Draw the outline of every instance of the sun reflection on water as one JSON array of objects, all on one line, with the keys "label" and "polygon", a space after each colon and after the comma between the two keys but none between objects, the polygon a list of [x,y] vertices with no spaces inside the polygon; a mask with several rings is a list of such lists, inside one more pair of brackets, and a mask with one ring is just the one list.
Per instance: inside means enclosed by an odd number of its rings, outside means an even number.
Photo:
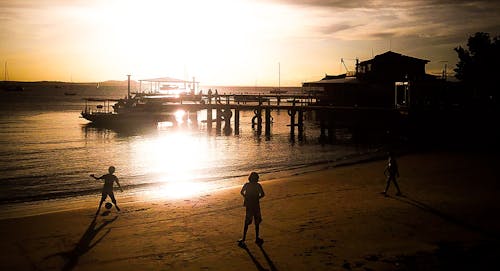
[{"label": "sun reflection on water", "polygon": [[211,186],[206,182],[198,180],[203,170],[208,170],[210,162],[209,151],[205,139],[194,136],[186,132],[168,130],[162,132],[157,136],[140,141],[134,148],[136,153],[132,158],[136,160],[134,163],[144,175],[153,178],[149,181],[159,185],[153,185],[146,195],[156,198],[185,198],[198,195],[208,190]]}]

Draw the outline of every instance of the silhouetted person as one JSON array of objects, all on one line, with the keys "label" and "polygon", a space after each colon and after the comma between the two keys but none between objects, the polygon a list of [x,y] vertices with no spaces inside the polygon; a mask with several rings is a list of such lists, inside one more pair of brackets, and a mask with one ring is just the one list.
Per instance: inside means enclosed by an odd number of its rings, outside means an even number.
[{"label": "silhouetted person", "polygon": [[262,220],[259,200],[265,196],[264,191],[262,187],[258,182],[259,176],[256,172],[252,172],[248,178],[249,182],[245,183],[241,189],[240,193],[244,198],[244,205],[246,208],[246,213],[244,225],[243,238],[238,241],[239,246],[245,247],[245,241],[248,227],[252,222],[252,220],[255,220],[255,228],[256,238],[255,242],[260,245],[263,243],[263,239],[259,238],[259,226]]},{"label": "silhouetted person", "polygon": [[119,183],[118,179],[113,173],[115,172],[115,168],[114,166],[110,166],[108,170],[109,173],[101,176],[102,177],[95,177],[94,173],[89,176],[92,177],[97,180],[101,180],[100,179],[104,180],[104,185],[102,191],[102,196],[97,210],[96,215],[98,214],[103,203],[106,199],[108,195],[111,199],[114,205],[119,212],[121,210],[120,209],[117,205],[116,199],[115,199],[113,191],[113,186],[114,182],[116,182],[121,192],[123,192],[123,191]]},{"label": "silhouetted person", "polygon": [[399,196],[402,195],[396,179],[396,177],[399,177],[399,171],[397,162],[392,152],[389,153],[389,158],[388,163],[384,171],[384,175],[388,176],[387,177],[387,181],[385,190],[382,192],[385,196],[387,192],[391,182],[393,182],[397,190],[397,194],[395,195]]},{"label": "silhouetted person", "polygon": [[212,103],[211,99],[212,101],[212,91],[213,90],[209,89],[207,95],[208,93],[208,103],[211,104]]}]

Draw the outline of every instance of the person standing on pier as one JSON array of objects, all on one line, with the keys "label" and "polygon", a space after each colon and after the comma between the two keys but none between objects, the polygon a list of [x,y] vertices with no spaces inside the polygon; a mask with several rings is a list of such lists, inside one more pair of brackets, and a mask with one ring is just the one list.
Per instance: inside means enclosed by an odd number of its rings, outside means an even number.
[{"label": "person standing on pier", "polygon": [[397,190],[396,196],[401,196],[402,194],[401,192],[398,184],[396,178],[397,176],[399,179],[399,171],[397,162],[393,153],[389,151],[389,158],[388,163],[384,171],[384,175],[387,176],[387,180],[386,187],[382,194],[387,195],[387,192],[391,182],[393,182]]},{"label": "person standing on pier", "polygon": [[123,192],[118,179],[113,173],[115,172],[115,168],[114,166],[110,166],[108,170],[109,173],[101,176],[102,177],[95,177],[94,173],[89,176],[93,178],[96,180],[104,180],[104,186],[103,184],[102,194],[98,209],[97,210],[96,215],[98,215],[102,205],[105,200],[106,200],[107,196],[109,196],[117,210],[120,211],[120,209],[117,204],[113,191],[113,184],[116,182],[121,192]]},{"label": "person standing on pier", "polygon": [[245,241],[248,227],[252,222],[252,220],[255,220],[255,231],[256,237],[255,242],[259,245],[263,245],[263,239],[259,238],[259,227],[262,220],[261,212],[260,207],[260,199],[266,196],[262,187],[258,182],[259,176],[256,172],[252,172],[248,178],[249,182],[245,183],[241,189],[240,193],[244,198],[244,204],[243,204],[246,208],[246,212],[244,226],[243,237],[238,242],[239,247],[245,247]]},{"label": "person standing on pier", "polygon": [[212,97],[212,91],[213,90],[209,89],[207,95],[208,93],[208,103],[211,104],[212,102],[211,103]]}]

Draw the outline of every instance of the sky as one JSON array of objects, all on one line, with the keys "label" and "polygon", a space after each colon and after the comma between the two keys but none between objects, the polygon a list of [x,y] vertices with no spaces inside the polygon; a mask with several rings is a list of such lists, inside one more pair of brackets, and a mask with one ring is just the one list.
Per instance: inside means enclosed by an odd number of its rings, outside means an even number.
[{"label": "sky", "polygon": [[347,69],[340,63],[343,58],[348,70],[354,70],[355,59],[363,61],[390,50],[398,53],[431,61],[426,68],[428,74],[439,74],[446,67],[451,74],[458,60],[453,48],[466,45],[468,37],[477,32],[486,32],[493,36],[500,35],[500,1],[428,0],[369,1],[363,0],[209,0],[138,0],[0,0],[0,61],[3,81],[6,65],[8,80],[31,81],[47,80],[53,81],[94,82],[109,80],[125,80],[128,73],[134,80],[167,76],[191,80],[193,76],[204,85],[288,86],[300,86],[302,82],[319,80],[326,74],[344,74]]}]

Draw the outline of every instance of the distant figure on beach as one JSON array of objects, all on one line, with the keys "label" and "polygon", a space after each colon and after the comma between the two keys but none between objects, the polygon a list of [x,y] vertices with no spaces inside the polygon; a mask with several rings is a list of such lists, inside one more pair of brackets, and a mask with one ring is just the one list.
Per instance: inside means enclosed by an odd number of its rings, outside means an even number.
[{"label": "distant figure on beach", "polygon": [[252,172],[248,178],[249,182],[245,183],[241,189],[240,193],[244,198],[244,204],[243,204],[246,208],[246,212],[244,226],[243,237],[238,242],[239,247],[245,247],[245,241],[248,227],[252,222],[253,218],[255,221],[255,231],[256,237],[255,242],[259,245],[263,244],[263,239],[259,238],[259,226],[262,220],[260,208],[260,199],[266,196],[262,187],[258,182],[259,176],[256,172]]},{"label": "distant figure on beach", "polygon": [[384,171],[384,175],[387,176],[387,180],[386,187],[382,194],[386,195],[387,192],[391,182],[393,182],[397,190],[397,194],[395,195],[399,196],[402,195],[396,179],[396,177],[399,177],[399,171],[397,162],[393,153],[389,151],[389,156],[388,163]]},{"label": "distant figure on beach", "polygon": [[108,170],[109,173],[101,176],[102,177],[95,177],[93,173],[89,176],[97,180],[104,180],[104,183],[102,191],[102,196],[97,210],[96,215],[100,213],[99,212],[104,201],[106,200],[107,196],[109,196],[117,210],[120,211],[120,209],[117,204],[113,191],[113,185],[115,181],[121,192],[123,192],[118,179],[113,173],[115,172],[115,168],[114,166],[110,166]]}]

